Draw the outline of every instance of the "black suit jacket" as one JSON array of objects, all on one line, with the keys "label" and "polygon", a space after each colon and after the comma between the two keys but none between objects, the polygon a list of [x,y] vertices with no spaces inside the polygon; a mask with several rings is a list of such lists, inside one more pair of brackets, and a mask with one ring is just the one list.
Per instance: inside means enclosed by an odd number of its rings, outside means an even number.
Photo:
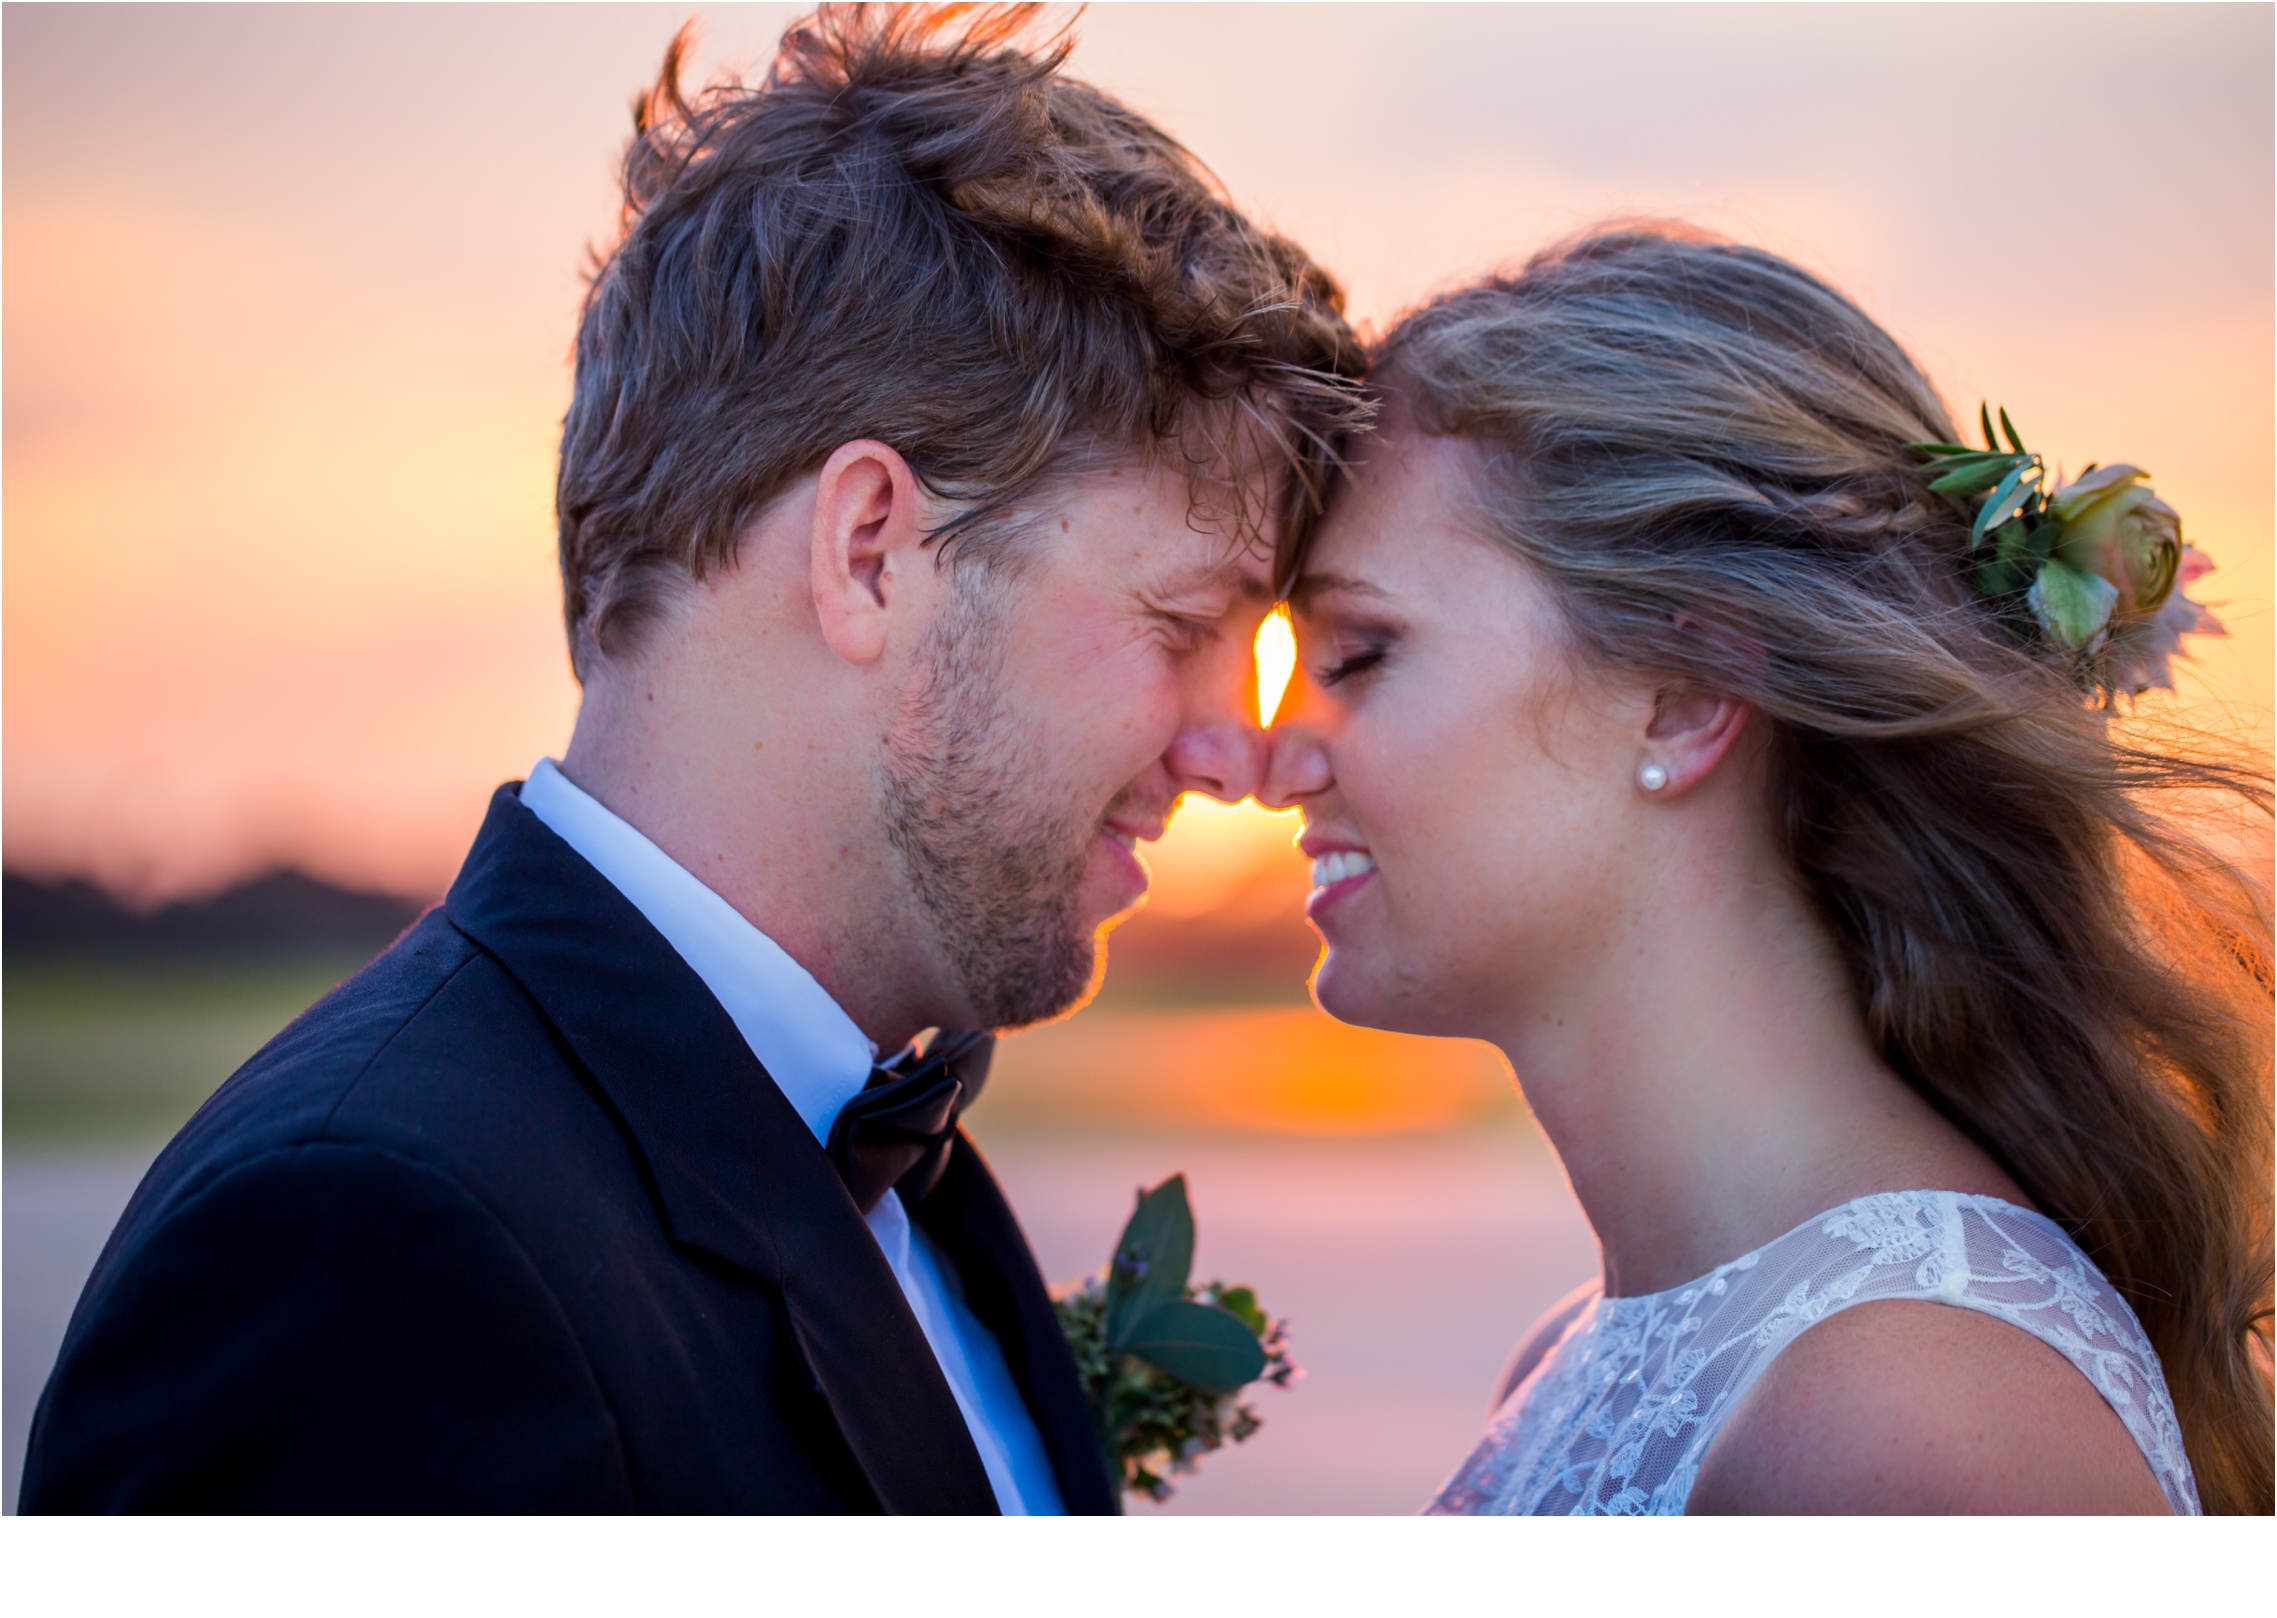
[{"label": "black suit jacket", "polygon": [[[297,1020],[223,1086],[160,1156],[129,1205],[86,1286],[33,1422],[20,1497],[22,1510],[994,1512],[994,1495],[948,1386],[876,1243],[823,1152],[699,978],[622,895],[526,809],[503,787],[447,900],[367,968]],[[910,1212],[956,1265],[971,1308],[1000,1340],[1073,1512],[1119,1507],[1068,1351],[1025,1239],[977,1151],[961,1138],[942,1183]]]}]

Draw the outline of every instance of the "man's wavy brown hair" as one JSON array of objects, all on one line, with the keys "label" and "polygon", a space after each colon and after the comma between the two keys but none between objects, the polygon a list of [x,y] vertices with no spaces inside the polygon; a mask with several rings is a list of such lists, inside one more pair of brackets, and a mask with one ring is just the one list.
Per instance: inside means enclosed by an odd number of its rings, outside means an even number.
[{"label": "man's wavy brown hair", "polygon": [[1001,518],[1060,474],[1119,455],[1173,456],[1236,533],[1286,542],[1315,516],[1340,436],[1362,419],[1353,380],[1361,360],[1335,283],[1293,243],[1250,224],[1183,147],[1109,96],[1059,73],[1073,42],[1065,30],[1036,37],[1036,6],[825,6],[786,32],[764,80],[683,87],[689,30],[674,39],[656,85],[636,103],[619,239],[600,259],[584,305],[557,486],[559,550],[573,663],[582,679],[597,659],[633,653],[676,589],[733,560],[744,527],[788,485],[850,439],[891,444],[953,512],[935,538],[980,557],[1008,530]]}]

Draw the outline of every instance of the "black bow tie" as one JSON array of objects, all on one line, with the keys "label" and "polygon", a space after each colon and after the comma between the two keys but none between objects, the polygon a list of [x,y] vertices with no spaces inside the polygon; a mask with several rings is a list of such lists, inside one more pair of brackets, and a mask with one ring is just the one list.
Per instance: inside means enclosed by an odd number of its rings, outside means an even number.
[{"label": "black bow tie", "polygon": [[898,1189],[906,1200],[919,1201],[932,1190],[946,1170],[958,1120],[981,1092],[992,1057],[995,1036],[982,1030],[946,1030],[937,1036],[921,1060],[905,1070],[890,1065],[874,1068],[865,1089],[840,1112],[831,1129],[826,1149],[859,1209],[867,1215],[890,1189]]}]

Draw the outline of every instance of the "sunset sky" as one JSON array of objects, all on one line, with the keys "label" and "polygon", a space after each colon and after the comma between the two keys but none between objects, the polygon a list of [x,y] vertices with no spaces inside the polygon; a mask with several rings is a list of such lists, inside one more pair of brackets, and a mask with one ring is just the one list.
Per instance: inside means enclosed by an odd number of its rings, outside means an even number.
[{"label": "sunset sky", "polygon": [[[4,785],[6,861],[18,869],[86,871],[146,896],[209,887],[273,860],[429,896],[447,881],[494,785],[564,745],[577,700],[562,648],[549,507],[585,247],[607,235],[629,101],[691,10],[706,20],[705,62],[763,62],[792,7],[8,7],[5,13]],[[2234,629],[2186,678],[2196,713],[2267,736],[2272,660],[2272,11],[2265,6],[1257,7],[1106,5],[1083,18],[1073,71],[1119,93],[1196,148],[1243,204],[1299,238],[1343,277],[1364,322],[1609,213],[1679,213],[1791,255],[1845,287],[1913,349],[1961,413],[1990,396],[2055,460],[2139,462],[2221,570],[2201,588]],[[1166,903],[1197,908],[1288,834],[1255,809],[1193,815],[1158,858]]]}]

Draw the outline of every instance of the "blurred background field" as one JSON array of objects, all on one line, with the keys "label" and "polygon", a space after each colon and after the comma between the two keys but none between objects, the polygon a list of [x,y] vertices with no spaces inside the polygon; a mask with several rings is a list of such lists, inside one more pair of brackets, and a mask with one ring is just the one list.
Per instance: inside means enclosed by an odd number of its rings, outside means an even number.
[{"label": "blurred background field", "polygon": [[[1111,936],[1106,987],[1081,1013],[1005,1040],[989,1086],[987,1125],[1024,1134],[1163,1128],[1318,1137],[1423,1133],[1523,1126],[1523,1109],[1501,1056],[1478,1042],[1417,1039],[1338,1024],[1313,1008],[1304,986],[1318,943],[1300,917],[1307,876],[1292,846],[1295,818],[1195,801],[1181,808],[1171,835],[1148,852],[1160,871],[1148,906]],[[8,1143],[167,1136],[265,1039],[411,924],[425,906],[391,894],[346,890],[294,871],[278,871],[209,896],[135,910],[83,880],[5,876],[4,1111]],[[1239,879],[1216,887],[1197,875],[1190,847],[1220,848],[1226,834],[1211,823],[1239,814],[1265,832]]]},{"label": "blurred background field", "polygon": [[[5,588],[0,594],[6,892],[0,900],[6,1502],[12,1508],[25,1425],[82,1278],[149,1157],[234,1065],[443,891],[495,785],[564,745],[577,702],[562,643],[550,521],[555,449],[587,244],[607,238],[627,106],[689,14],[704,24],[698,67],[762,64],[795,5],[11,6],[1,9]],[[2068,465],[2124,458],[2149,467],[2219,571],[2199,589],[2232,629],[2145,709],[2269,751],[2277,184],[2270,7],[2224,5],[1130,6],[1085,13],[1071,64],[1192,145],[1233,195],[1335,268],[1366,331],[1441,288],[1610,215],[1675,213],[1787,254],[1842,286],[1913,349],[1963,417],[1989,397]],[[1305,1382],[1259,1399],[1267,1429],[1179,1491],[1170,1511],[1407,1511],[1420,1503],[1473,1439],[1494,1373],[1525,1321],[1593,1270],[1587,1230],[1491,1050],[1338,1028],[1304,1000],[1311,950],[1287,816],[1194,803],[1157,850],[1150,908],[1117,935],[1109,987],[1089,1010],[1009,1041],[975,1126],[1055,1278],[1098,1264],[1140,1184],[1186,1169],[1201,1222],[1200,1270],[1252,1282],[1293,1324]]]}]

